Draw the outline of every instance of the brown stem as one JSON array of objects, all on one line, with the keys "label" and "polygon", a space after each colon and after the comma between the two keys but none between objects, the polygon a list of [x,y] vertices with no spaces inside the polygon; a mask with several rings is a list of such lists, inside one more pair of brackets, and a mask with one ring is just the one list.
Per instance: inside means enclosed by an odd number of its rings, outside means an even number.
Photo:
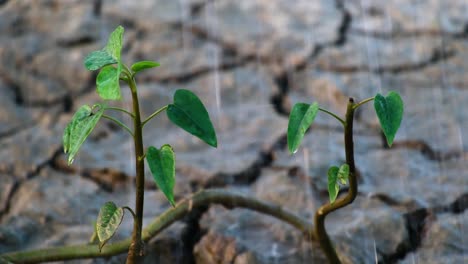
[{"label": "brown stem", "polygon": [[325,229],[325,217],[330,213],[338,209],[346,206],[352,203],[356,197],[358,192],[355,168],[353,138],[353,132],[354,102],[353,98],[350,98],[348,103],[344,126],[344,134],[345,148],[346,162],[349,166],[350,171],[349,176],[349,190],[346,196],[338,199],[332,204],[328,203],[322,206],[316,211],[314,220],[315,224],[315,234],[322,249],[331,264],[339,264],[341,262],[331,241]]},{"label": "brown stem", "polygon": [[142,237],[142,223],[143,217],[144,195],[144,181],[145,177],[144,172],[144,155],[142,131],[142,127],[136,83],[134,77],[128,81],[132,95],[133,106],[134,122],[134,135],[135,157],[136,179],[136,188],[135,213],[134,226],[132,234],[132,241],[129,248],[126,264],[135,264],[140,263],[144,252]]}]

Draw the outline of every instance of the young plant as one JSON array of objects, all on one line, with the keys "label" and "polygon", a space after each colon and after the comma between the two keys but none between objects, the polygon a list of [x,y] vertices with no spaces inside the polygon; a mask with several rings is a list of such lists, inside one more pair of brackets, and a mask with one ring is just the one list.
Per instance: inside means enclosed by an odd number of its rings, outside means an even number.
[{"label": "young plant", "polygon": [[[346,163],[339,166],[331,166],[328,171],[328,189],[330,202],[322,206],[316,211],[314,219],[314,234],[330,263],[334,264],[341,263],[325,228],[325,218],[329,213],[346,206],[352,203],[356,197],[358,190],[354,157],[353,134],[353,119],[355,110],[367,102],[374,101],[374,108],[380,123],[383,132],[387,141],[388,147],[392,145],[396,133],[400,126],[403,115],[403,102],[400,96],[397,92],[391,91],[385,96],[378,94],[371,98],[366,99],[356,104],[353,98],[350,98],[347,106],[347,110],[344,119],[329,111],[319,107],[318,103],[309,104],[303,103],[299,103],[295,104],[290,114],[287,133],[288,150],[293,154],[297,151],[306,132],[313,122],[318,112],[321,111],[330,115],[340,122],[344,128],[344,134]],[[345,186],[349,181],[349,190],[345,197],[337,198],[340,188],[340,184]]]},{"label": "young plant", "polygon": [[[165,110],[170,121],[213,147],[217,147],[217,141],[216,134],[206,109],[200,99],[193,92],[186,90],[176,90],[173,103],[160,108],[144,120],[141,119],[137,86],[135,82],[135,75],[141,71],[159,66],[158,62],[148,61],[141,61],[134,64],[129,68],[122,62],[121,57],[122,42],[124,29],[120,25],[111,34],[104,49],[92,52],[85,58],[84,65],[89,70],[100,70],[96,80],[97,92],[105,102],[91,106],[85,105],[79,108],[65,129],[63,136],[64,151],[68,156],[68,164],[72,163],[81,146],[101,118],[108,118],[127,131],[134,139],[136,172],[136,183],[135,212],[128,206],[119,207],[112,202],[107,202],[100,210],[95,229],[99,243],[99,251],[103,248],[106,242],[114,235],[124,216],[124,209],[130,211],[134,218],[134,226],[128,254],[127,263],[137,263],[143,253],[142,231],[144,180],[144,163],[146,159],[157,186],[164,194],[171,205],[175,206],[174,194],[175,176],[175,155],[172,147],[167,144],[157,148],[150,145],[145,151],[142,134],[144,125],[154,117]],[[107,106],[107,100],[121,100],[120,80],[127,83],[131,91],[133,106],[133,111]],[[133,131],[119,120],[104,114],[109,110],[116,110],[128,114],[133,120]]]}]

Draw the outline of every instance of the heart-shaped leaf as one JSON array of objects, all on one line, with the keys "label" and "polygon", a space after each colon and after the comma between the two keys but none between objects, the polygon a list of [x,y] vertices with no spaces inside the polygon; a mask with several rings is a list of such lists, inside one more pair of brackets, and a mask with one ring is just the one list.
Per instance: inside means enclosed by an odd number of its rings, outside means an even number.
[{"label": "heart-shaped leaf", "polygon": [[146,158],[148,162],[149,167],[155,181],[158,187],[164,194],[169,201],[172,206],[175,206],[174,196],[175,176],[175,155],[171,146],[166,144],[162,146],[160,150],[159,150],[154,147],[149,147],[146,154]]},{"label": "heart-shaped leaf", "polygon": [[314,103],[310,105],[305,103],[298,103],[294,105],[289,117],[287,136],[288,148],[291,153],[295,153],[299,147],[302,140],[307,130],[312,124],[317,114],[319,107],[317,103]]},{"label": "heart-shaped leaf", "polygon": [[123,208],[117,206],[112,202],[107,202],[101,208],[97,219],[96,226],[96,230],[99,241],[99,249],[100,251],[105,244],[115,233],[117,229],[121,223],[124,216],[124,212]]},{"label": "heart-shaped leaf", "polygon": [[156,62],[152,61],[141,61],[134,63],[131,67],[131,68],[133,72],[138,72],[147,69],[160,66],[160,64]]},{"label": "heart-shaped leaf", "polygon": [[380,123],[384,134],[387,140],[388,145],[391,146],[398,129],[399,129],[402,120],[404,108],[403,102],[400,96],[397,92],[391,91],[385,97],[380,94],[377,94],[374,99],[374,107]]},{"label": "heart-shaped leaf", "polygon": [[175,92],[174,97],[174,103],[169,105],[167,109],[167,115],[171,122],[175,124],[191,134],[198,137],[209,145],[217,148],[217,140],[215,131],[207,111],[200,99],[192,92],[188,90],[180,89]]},{"label": "heart-shaped leaf", "polygon": [[334,203],[336,199],[339,192],[340,187],[339,182],[343,183],[341,184],[346,184],[349,177],[349,166],[348,164],[344,164],[339,167],[339,168],[335,166],[330,167],[327,174],[328,174],[328,188],[330,203]]},{"label": "heart-shaped leaf", "polygon": [[330,203],[334,203],[334,202],[336,199],[340,188],[338,182],[338,174],[339,168],[335,166],[331,166],[333,167],[330,167],[327,174],[328,176],[328,188]]},{"label": "heart-shaped leaf", "polygon": [[95,105],[100,109],[95,113],[93,113],[92,108],[86,105],[84,105],[77,110],[72,119],[66,127],[64,131],[63,138],[64,152],[69,155],[68,158],[68,164],[72,163],[76,154],[83,143],[94,128],[101,117],[103,113],[105,108],[101,105]]},{"label": "heart-shaped leaf", "polygon": [[119,81],[120,74],[117,68],[113,66],[109,65],[101,69],[96,79],[97,92],[102,99],[107,100],[117,100],[121,99],[121,95]]}]

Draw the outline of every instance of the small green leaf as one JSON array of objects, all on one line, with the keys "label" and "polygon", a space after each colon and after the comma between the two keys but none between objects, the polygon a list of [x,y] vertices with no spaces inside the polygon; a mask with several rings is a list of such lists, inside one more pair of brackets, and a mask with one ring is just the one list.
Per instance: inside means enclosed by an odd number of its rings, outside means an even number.
[{"label": "small green leaf", "polygon": [[156,62],[152,61],[140,61],[135,63],[131,66],[131,70],[134,72],[138,72],[147,69],[160,66],[160,64]]},{"label": "small green leaf", "polygon": [[288,146],[290,153],[295,153],[299,147],[302,140],[307,130],[312,124],[314,120],[319,109],[318,103],[314,103],[311,105],[304,103],[298,103],[294,105],[294,106],[290,114],[289,119],[287,134],[287,138]]},{"label": "small green leaf", "polygon": [[107,100],[117,100],[121,99],[121,95],[119,81],[120,74],[117,68],[114,67],[110,65],[103,67],[96,78],[97,92],[102,99]]},{"label": "small green leaf", "polygon": [[337,177],[339,179],[342,184],[346,184],[349,177],[349,165],[345,163],[346,164],[341,165],[339,169]]},{"label": "small green leaf", "polygon": [[124,216],[124,211],[122,208],[118,207],[112,202],[107,202],[101,208],[97,219],[96,228],[98,238],[100,242],[99,247],[100,251],[105,244],[115,233],[117,229],[120,225]]},{"label": "small green leaf", "polygon": [[116,61],[120,62],[121,58],[121,54],[122,44],[124,29],[122,26],[118,26],[110,35],[106,46],[105,49]]},{"label": "small green leaf", "polygon": [[391,91],[385,97],[380,94],[377,94],[374,99],[374,107],[382,128],[384,134],[387,140],[388,145],[391,146],[393,143],[394,138],[400,126],[402,120],[403,114],[404,109],[403,102],[400,96],[397,92]]},{"label": "small green leaf", "polygon": [[105,50],[98,50],[100,51],[95,51],[90,53],[85,59],[84,64],[86,68],[87,69],[92,71],[97,70],[104,66],[117,63],[116,59],[112,57],[112,55]]},{"label": "small green leaf", "polygon": [[73,161],[76,154],[83,143],[94,128],[101,117],[104,111],[104,107],[101,105],[97,105],[99,108],[97,112],[93,114],[91,106],[84,105],[77,110],[69,124],[66,127],[64,131],[63,137],[64,153],[69,154],[68,161],[69,166]]},{"label": "small green leaf", "polygon": [[327,174],[328,174],[328,189],[330,202],[332,205],[336,199],[338,195],[340,187],[337,181],[338,180],[338,176],[339,168],[335,166],[331,166],[333,167],[330,167]]},{"label": "small green leaf", "polygon": [[172,206],[175,206],[174,196],[175,176],[175,155],[173,151],[171,146],[166,144],[162,146],[160,150],[159,150],[154,147],[149,147],[146,154],[146,158],[148,162],[149,167],[155,181],[158,187],[164,194],[169,201]]},{"label": "small green leaf", "polygon": [[122,43],[124,29],[119,25],[109,36],[107,44],[105,48],[101,50],[91,52],[90,54],[86,56],[84,63],[85,67],[89,70],[97,70],[107,65],[112,64],[118,63],[118,69],[120,74],[121,55]]},{"label": "small green leaf", "polygon": [[173,104],[168,105],[167,115],[170,121],[195,136],[196,136],[211,146],[217,147],[217,141],[216,134],[207,111],[200,99],[192,92],[188,90],[180,89],[175,92]]},{"label": "small green leaf", "polygon": [[[119,26],[110,34],[106,47],[104,49],[90,53],[85,59],[85,67],[89,70],[96,70],[102,68],[96,79],[97,89],[98,94],[105,100],[117,100],[121,99],[120,87],[119,82],[122,69],[121,54],[123,34],[124,30],[123,27]],[[117,64],[116,68],[110,65],[110,64]]]}]

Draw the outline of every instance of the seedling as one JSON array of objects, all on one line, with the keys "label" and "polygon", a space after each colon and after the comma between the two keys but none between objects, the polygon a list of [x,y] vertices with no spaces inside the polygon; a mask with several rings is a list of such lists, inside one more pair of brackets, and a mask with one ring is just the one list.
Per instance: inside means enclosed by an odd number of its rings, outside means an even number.
[{"label": "seedling", "polygon": [[[112,202],[107,202],[100,210],[96,225],[96,231],[99,242],[99,251],[103,248],[106,242],[114,235],[124,216],[124,209],[130,211],[134,218],[134,227],[132,235],[132,241],[128,254],[127,263],[135,263],[142,254],[142,246],[141,235],[143,210],[144,162],[146,160],[157,186],[164,194],[171,205],[175,206],[174,194],[175,176],[175,155],[172,147],[167,144],[157,148],[151,145],[145,150],[143,146],[142,130],[145,124],[157,115],[165,111],[170,121],[213,147],[217,146],[216,134],[206,109],[200,99],[193,92],[186,90],[177,90],[174,95],[174,102],[158,109],[145,120],[141,120],[135,75],[141,71],[159,66],[158,62],[148,61],[141,61],[134,64],[129,68],[121,61],[121,52],[124,29],[120,26],[111,33],[105,48],[90,53],[85,59],[84,65],[89,70],[100,70],[96,80],[97,92],[105,102],[91,106],[85,105],[79,108],[65,129],[63,137],[64,150],[68,155],[68,163],[72,164],[81,146],[102,117],[110,119],[127,131],[134,138],[136,173],[136,201],[135,212],[128,206],[119,207]],[[131,91],[133,103],[133,112],[116,107],[108,107],[107,100],[121,100],[120,80],[127,83]],[[128,114],[133,120],[133,131],[122,122],[105,114],[106,110],[116,110]]]},{"label": "seedling", "polygon": [[[318,103],[309,104],[303,103],[299,103],[295,104],[290,114],[288,126],[287,137],[288,149],[293,154],[297,151],[306,132],[313,122],[318,112],[321,111],[330,115],[340,122],[344,128],[344,134],[346,162],[339,167],[335,166],[330,167],[328,171],[328,190],[330,202],[322,206],[316,211],[314,221],[315,225],[314,230],[315,237],[320,244],[330,263],[341,263],[328,235],[325,229],[325,218],[327,214],[352,203],[356,197],[357,193],[357,184],[354,157],[353,134],[353,119],[355,109],[370,101],[374,100],[374,108],[387,141],[388,146],[392,145],[396,133],[401,123],[403,115],[403,102],[398,92],[390,91],[386,97],[380,94],[357,103],[351,98],[349,100],[346,114],[344,119],[329,111],[319,107]],[[340,188],[340,185],[346,185],[349,181],[349,190],[346,196],[337,199]]]},{"label": "seedling", "polygon": [[[241,207],[272,216],[297,228],[308,238],[318,241],[331,263],[341,263],[325,230],[324,221],[327,214],[352,203],[357,194],[357,186],[353,147],[353,118],[355,109],[368,102],[374,100],[374,106],[389,147],[391,145],[402,120],[403,110],[403,103],[397,92],[391,92],[385,97],[380,94],[357,103],[350,98],[344,120],[334,113],[319,107],[317,103],[310,104],[298,103],[292,109],[289,121],[287,135],[289,152],[296,153],[306,132],[313,122],[318,112],[322,111],[336,118],[344,127],[346,163],[339,166],[332,166],[328,171],[328,186],[330,202],[319,208],[315,214],[314,224],[277,205],[266,203],[254,198],[224,190],[202,190],[177,203],[174,198],[175,172],[175,155],[172,147],[167,144],[160,147],[148,146],[145,151],[143,143],[143,126],[165,110],[170,121],[213,147],[217,147],[216,134],[205,107],[198,97],[190,91],[181,89],[175,92],[173,102],[160,108],[143,120],[141,118],[135,75],[141,71],[160,66],[157,62],[149,61],[136,62],[129,68],[121,60],[122,41],[124,29],[120,26],[111,33],[105,48],[91,53],[85,59],[85,67],[89,70],[100,70],[96,80],[97,92],[104,102],[92,106],[84,105],[78,109],[64,130],[63,139],[64,150],[68,157],[69,165],[73,162],[80,148],[102,117],[114,122],[130,134],[134,141],[135,154],[136,184],[135,211],[127,206],[119,206],[110,201],[103,205],[94,224],[94,233],[89,244],[63,246],[32,250],[5,253],[0,255],[0,263],[32,263],[113,256],[128,251],[127,263],[141,263],[143,252],[143,241],[147,241],[196,208],[205,208],[212,204],[219,204],[229,208]],[[142,231],[144,184],[144,164],[146,159],[156,184],[173,207],[160,215]],[[132,237],[110,244],[106,244],[114,235],[124,216],[125,211],[129,211],[134,219]],[[132,111],[108,105],[109,101],[121,99],[121,80],[128,85],[131,92],[133,107]],[[133,129],[113,117],[106,115],[106,111],[122,111],[133,119]],[[349,184],[347,196],[338,197],[340,185]]]}]

